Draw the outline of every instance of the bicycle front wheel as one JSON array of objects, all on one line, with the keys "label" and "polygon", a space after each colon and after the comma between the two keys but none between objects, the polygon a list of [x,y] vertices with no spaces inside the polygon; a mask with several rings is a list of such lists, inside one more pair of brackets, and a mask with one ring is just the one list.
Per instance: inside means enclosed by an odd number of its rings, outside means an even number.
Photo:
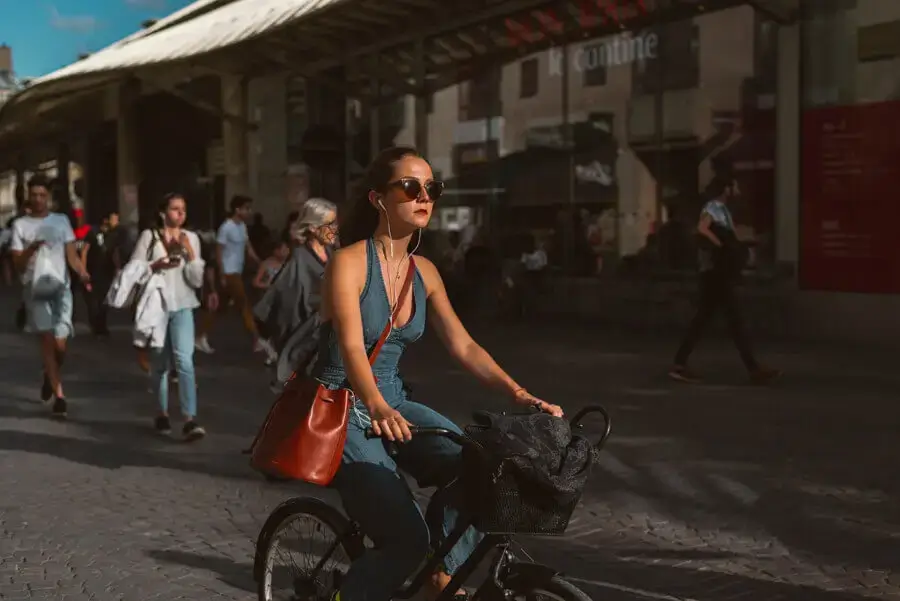
[{"label": "bicycle front wheel", "polygon": [[350,564],[364,552],[363,538],[352,534],[349,520],[337,510],[316,498],[296,498],[283,503],[270,515],[263,527],[257,540],[255,566],[259,601],[329,601],[340,583]]},{"label": "bicycle front wheel", "polygon": [[553,578],[532,588],[517,590],[511,590],[510,598],[520,601],[594,601],[589,596],[576,586],[570,583],[558,576],[554,576]]}]

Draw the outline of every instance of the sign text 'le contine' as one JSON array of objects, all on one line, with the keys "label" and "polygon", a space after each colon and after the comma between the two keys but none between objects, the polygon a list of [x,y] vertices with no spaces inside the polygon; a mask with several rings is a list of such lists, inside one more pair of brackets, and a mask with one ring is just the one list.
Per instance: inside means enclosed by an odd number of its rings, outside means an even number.
[{"label": "sign text 'le contine'", "polygon": [[[578,0],[578,14],[576,19],[580,27],[586,28],[600,24],[609,23],[620,25],[630,19],[648,14],[646,0]],[[544,9],[529,12],[531,18],[520,20],[509,18],[505,19],[505,28],[511,44],[515,46],[533,41],[535,33],[542,35],[561,35],[565,30],[564,20],[560,19],[552,9]]]}]

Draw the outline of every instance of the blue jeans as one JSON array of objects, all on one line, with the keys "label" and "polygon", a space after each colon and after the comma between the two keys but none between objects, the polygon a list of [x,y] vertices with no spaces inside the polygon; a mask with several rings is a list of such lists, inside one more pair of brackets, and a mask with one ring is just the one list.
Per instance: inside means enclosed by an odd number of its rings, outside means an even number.
[{"label": "blue jeans", "polygon": [[165,348],[151,350],[151,367],[150,372],[151,386],[157,391],[160,411],[168,415],[168,393],[169,389],[168,376],[170,366],[173,362],[179,378],[178,386],[182,416],[189,419],[195,417],[197,412],[197,393],[195,372],[193,361],[195,338],[193,309],[183,309],[170,313]]},{"label": "blue jeans", "polygon": [[[383,439],[365,439],[364,431],[368,421],[365,410],[357,400],[356,407],[352,409],[341,467],[334,483],[349,516],[358,523],[376,546],[353,563],[341,586],[340,601],[388,601],[419,566],[432,547],[431,536],[446,537],[452,532],[459,516],[460,489],[453,483],[461,466],[461,448],[445,438],[422,436],[400,446],[396,459],[389,456]],[[459,428],[449,420],[428,407],[409,401],[403,401],[395,407],[408,421],[420,427],[438,427],[460,432]],[[481,535],[470,527],[444,560],[445,570],[452,575],[471,554]],[[421,487],[449,485],[434,496],[424,517],[405,480],[398,472],[398,467],[415,478]]]}]

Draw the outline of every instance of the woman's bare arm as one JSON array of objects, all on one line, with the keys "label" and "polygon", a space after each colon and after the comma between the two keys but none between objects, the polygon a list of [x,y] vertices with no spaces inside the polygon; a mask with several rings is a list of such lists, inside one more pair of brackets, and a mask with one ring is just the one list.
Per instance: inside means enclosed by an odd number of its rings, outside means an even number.
[{"label": "woman's bare arm", "polygon": [[253,281],[252,284],[255,288],[264,289],[268,287],[267,276],[268,260],[260,263]]}]

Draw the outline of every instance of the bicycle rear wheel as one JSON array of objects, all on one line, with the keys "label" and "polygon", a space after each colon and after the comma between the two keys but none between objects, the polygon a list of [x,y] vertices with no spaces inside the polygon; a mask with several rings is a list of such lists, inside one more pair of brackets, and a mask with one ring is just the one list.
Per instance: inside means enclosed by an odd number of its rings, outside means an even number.
[{"label": "bicycle rear wheel", "polygon": [[[364,552],[363,538],[352,534],[350,521],[337,510],[316,498],[294,498],[277,507],[266,521],[257,540],[254,572],[257,580],[259,601],[329,601],[351,563]],[[287,565],[279,565],[286,560]]]},{"label": "bicycle rear wheel", "polygon": [[509,598],[519,601],[592,601],[591,597],[589,596],[576,586],[566,581],[559,576],[555,576],[547,581],[531,588],[519,590],[510,590],[511,594]]}]

